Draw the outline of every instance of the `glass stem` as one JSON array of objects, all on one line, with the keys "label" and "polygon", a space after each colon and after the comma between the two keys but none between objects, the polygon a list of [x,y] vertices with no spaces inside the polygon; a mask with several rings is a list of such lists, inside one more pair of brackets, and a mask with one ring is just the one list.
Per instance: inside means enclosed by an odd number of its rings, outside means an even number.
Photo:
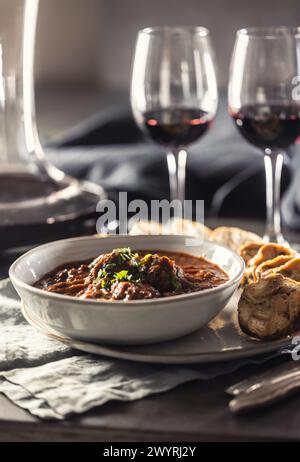
[{"label": "glass stem", "polygon": [[265,234],[263,238],[265,242],[274,242],[285,245],[287,244],[281,232],[280,203],[280,197],[281,177],[283,161],[283,154],[277,151],[273,151],[269,154],[265,154],[264,160],[265,164],[266,184],[266,227]]},{"label": "glass stem", "polygon": [[179,200],[183,203],[185,196],[186,165],[187,153],[185,149],[179,148],[181,149],[175,149],[167,153],[167,160],[169,173],[170,189],[170,197],[171,201],[175,200]]}]

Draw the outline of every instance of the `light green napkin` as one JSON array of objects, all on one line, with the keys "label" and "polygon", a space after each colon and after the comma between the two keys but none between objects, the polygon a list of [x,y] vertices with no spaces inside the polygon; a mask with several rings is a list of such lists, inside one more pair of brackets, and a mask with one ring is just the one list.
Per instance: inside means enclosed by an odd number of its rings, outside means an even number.
[{"label": "light green napkin", "polygon": [[246,364],[265,361],[275,354],[262,358],[191,367],[187,367],[144,364],[106,358],[76,351],[59,342],[49,338],[30,326],[23,317],[18,296],[9,280],[0,281],[0,391],[16,404],[42,419],[64,419],[76,413],[81,413],[112,400],[129,401],[140,399],[151,394],[163,392],[173,388],[182,383],[197,379],[210,379],[219,375],[230,372]]}]

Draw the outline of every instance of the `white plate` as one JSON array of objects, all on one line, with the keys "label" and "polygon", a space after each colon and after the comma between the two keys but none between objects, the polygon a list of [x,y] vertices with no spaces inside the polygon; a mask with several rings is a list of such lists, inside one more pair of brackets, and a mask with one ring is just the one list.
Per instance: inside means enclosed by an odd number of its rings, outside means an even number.
[{"label": "white plate", "polygon": [[51,337],[66,343],[76,349],[86,352],[114,358],[149,363],[172,364],[194,364],[225,361],[253,356],[274,351],[289,345],[291,341],[290,337],[279,340],[264,342],[250,338],[242,333],[238,327],[236,309],[239,294],[236,294],[225,309],[207,326],[193,333],[175,340],[150,345],[136,346],[107,346],[84,342],[61,336],[61,335],[41,322],[33,321],[28,315],[26,308],[23,303],[23,313],[28,322],[41,331]]}]

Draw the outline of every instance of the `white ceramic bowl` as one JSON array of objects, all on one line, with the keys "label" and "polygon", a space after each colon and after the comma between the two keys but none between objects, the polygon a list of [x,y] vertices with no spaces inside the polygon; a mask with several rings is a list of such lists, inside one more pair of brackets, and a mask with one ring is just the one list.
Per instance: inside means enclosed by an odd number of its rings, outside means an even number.
[{"label": "white ceramic bowl", "polygon": [[[40,246],[26,253],[13,263],[9,272],[11,280],[26,308],[26,312],[32,320],[38,323],[42,322],[59,333],[77,339],[101,343],[130,344],[142,344],[163,341],[182,336],[204,326],[223,309],[238,286],[244,272],[244,264],[241,258],[231,250],[207,241],[197,246],[186,246],[186,236],[110,236],[105,238],[87,237],[62,240]],[[218,287],[188,294],[149,300],[122,301],[88,300],[48,292],[31,286],[48,272],[65,263],[89,259],[117,248],[130,247],[134,250],[154,250],[177,251],[205,257],[222,267],[229,274],[230,280]]]}]

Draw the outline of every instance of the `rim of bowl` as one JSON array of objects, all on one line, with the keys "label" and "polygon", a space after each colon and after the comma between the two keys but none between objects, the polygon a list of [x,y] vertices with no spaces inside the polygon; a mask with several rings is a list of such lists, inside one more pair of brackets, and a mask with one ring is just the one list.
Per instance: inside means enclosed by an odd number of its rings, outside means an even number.
[{"label": "rim of bowl", "polygon": [[[122,234],[122,235],[104,237],[90,236],[77,237],[54,241],[41,245],[30,250],[13,262],[9,269],[9,276],[12,282],[16,281],[16,284],[43,298],[50,298],[63,301],[66,300],[81,304],[88,304],[92,306],[100,308],[108,305],[112,307],[129,306],[133,307],[142,304],[150,304],[154,305],[172,303],[183,300],[193,298],[205,297],[225,289],[233,285],[242,278],[245,268],[245,264],[242,258],[236,253],[227,247],[217,244],[212,241],[205,240],[202,242],[218,248],[224,249],[232,254],[236,260],[240,263],[240,269],[235,277],[224,283],[216,287],[188,293],[164,297],[158,298],[125,301],[121,300],[89,299],[79,298],[67,295],[49,292],[26,283],[14,274],[15,268],[20,261],[25,259],[29,256],[34,254],[39,249],[50,247],[67,242],[94,240],[122,237],[128,237],[131,239],[140,237],[147,238],[155,237],[166,238],[170,241],[170,235],[144,235],[133,236]],[[186,235],[171,235],[174,238],[187,239],[193,237]]]},{"label": "rim of bowl", "polygon": [[263,26],[261,27],[248,27],[242,28],[237,31],[237,35],[246,36],[250,38],[263,38],[268,39],[284,37],[289,36],[300,36],[300,26]]},{"label": "rim of bowl", "polygon": [[155,35],[163,32],[164,33],[170,33],[172,34],[190,32],[188,33],[199,35],[202,37],[206,37],[210,36],[210,30],[207,28],[203,26],[199,26],[187,25],[188,26],[180,25],[174,26],[151,26],[143,28],[144,29],[139,30],[139,34]]}]

